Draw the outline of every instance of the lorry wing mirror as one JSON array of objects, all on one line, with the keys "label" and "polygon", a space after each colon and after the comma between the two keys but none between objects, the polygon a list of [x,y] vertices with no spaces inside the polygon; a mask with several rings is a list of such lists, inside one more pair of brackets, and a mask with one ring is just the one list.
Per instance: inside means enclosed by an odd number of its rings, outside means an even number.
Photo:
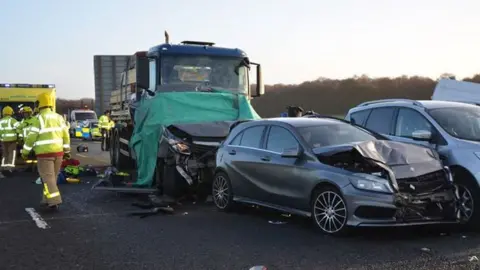
[{"label": "lorry wing mirror", "polygon": [[254,94],[251,96],[256,97],[257,97],[261,96],[265,94],[265,89],[263,81],[262,70],[261,66],[260,64],[251,62],[250,64],[255,65],[256,65],[257,79],[256,86],[256,90]]}]

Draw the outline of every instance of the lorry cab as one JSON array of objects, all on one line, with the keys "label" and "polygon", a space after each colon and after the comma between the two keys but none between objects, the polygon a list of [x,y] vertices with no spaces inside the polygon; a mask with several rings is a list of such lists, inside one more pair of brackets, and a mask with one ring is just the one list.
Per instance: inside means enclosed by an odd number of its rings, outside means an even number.
[{"label": "lorry cab", "polygon": [[[136,186],[142,189],[156,187],[160,192],[176,197],[184,185],[192,187],[210,185],[215,167],[215,157],[216,149],[227,136],[232,124],[240,120],[250,120],[260,118],[249,102],[252,98],[261,96],[265,93],[260,64],[251,62],[245,52],[236,48],[216,47],[213,42],[184,41],[179,44],[170,44],[166,34],[166,42],[144,51],[137,52],[129,60],[126,70],[122,74],[120,89],[113,92],[110,99],[111,117],[117,124],[111,133],[110,157],[113,166],[120,170],[135,168],[138,173]],[[148,128],[161,128],[162,132],[147,131],[148,138],[136,141],[140,136],[133,136],[135,128],[140,133],[145,124]],[[250,77],[253,67],[256,71],[256,84]],[[105,187],[110,191],[117,188]]]}]

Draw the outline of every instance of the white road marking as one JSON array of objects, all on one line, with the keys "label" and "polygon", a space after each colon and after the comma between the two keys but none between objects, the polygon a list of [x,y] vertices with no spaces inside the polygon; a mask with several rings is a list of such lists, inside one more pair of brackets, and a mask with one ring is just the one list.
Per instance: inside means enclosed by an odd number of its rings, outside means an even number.
[{"label": "white road marking", "polygon": [[25,211],[31,216],[32,220],[36,223],[37,227],[41,229],[45,229],[50,228],[50,227],[44,219],[36,212],[34,208],[25,208]]},{"label": "white road marking", "polygon": [[80,154],[75,154],[78,156],[85,158],[87,158],[87,156]]}]

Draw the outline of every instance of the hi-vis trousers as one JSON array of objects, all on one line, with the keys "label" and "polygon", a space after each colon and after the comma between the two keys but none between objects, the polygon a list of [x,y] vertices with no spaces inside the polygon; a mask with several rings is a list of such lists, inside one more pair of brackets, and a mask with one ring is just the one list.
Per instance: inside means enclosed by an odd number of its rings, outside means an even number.
[{"label": "hi-vis trousers", "polygon": [[37,157],[38,162],[37,163],[39,174],[42,180],[43,186],[43,195],[42,199],[41,204],[47,204],[50,206],[61,204],[62,202],[61,196],[57,184],[57,178],[60,171],[63,157]]},{"label": "hi-vis trousers", "polygon": [[14,142],[2,142],[2,153],[1,168],[4,169],[12,169],[15,167],[16,151],[17,145],[16,141],[12,141]]}]

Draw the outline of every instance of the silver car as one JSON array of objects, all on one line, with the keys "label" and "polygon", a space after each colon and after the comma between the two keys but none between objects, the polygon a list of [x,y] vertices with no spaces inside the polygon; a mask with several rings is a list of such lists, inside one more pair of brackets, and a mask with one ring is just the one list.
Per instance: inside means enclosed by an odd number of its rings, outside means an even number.
[{"label": "silver car", "polygon": [[263,120],[244,122],[233,128],[230,134],[217,151],[216,160],[217,166],[212,188],[213,201],[218,209],[227,211],[232,209],[239,203],[254,204],[312,218],[315,225],[323,232],[329,234],[343,234],[352,226],[388,226],[411,225],[445,222],[458,223],[457,197],[448,168],[443,167],[436,152],[424,147],[391,141],[384,137],[353,125],[343,120],[324,118],[275,118]]},{"label": "silver car", "polygon": [[458,189],[459,204],[462,210],[463,219],[469,228],[477,228],[480,224],[480,191],[479,187],[480,179],[480,107],[468,104],[455,102],[426,100],[421,101],[398,99],[372,101],[363,103],[351,109],[347,114],[346,119],[388,137],[392,140],[418,145],[434,149],[439,153],[444,165],[449,166]]}]

